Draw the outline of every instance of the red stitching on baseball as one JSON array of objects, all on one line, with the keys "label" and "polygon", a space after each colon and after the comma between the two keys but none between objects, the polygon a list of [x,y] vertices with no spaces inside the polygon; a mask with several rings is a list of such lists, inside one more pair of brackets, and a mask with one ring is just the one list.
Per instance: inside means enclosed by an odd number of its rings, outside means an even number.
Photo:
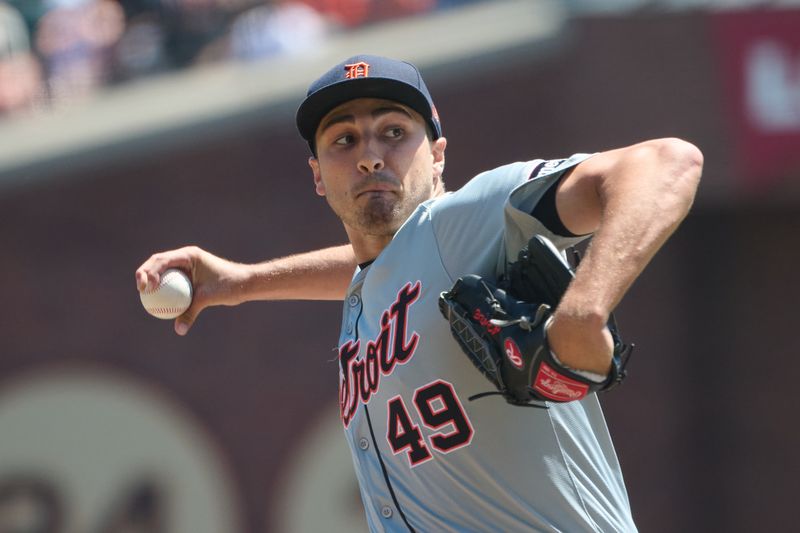
[{"label": "red stitching on baseball", "polygon": [[147,308],[147,310],[156,313],[162,313],[181,312],[184,310],[183,309],[179,307],[159,307],[157,308]]}]

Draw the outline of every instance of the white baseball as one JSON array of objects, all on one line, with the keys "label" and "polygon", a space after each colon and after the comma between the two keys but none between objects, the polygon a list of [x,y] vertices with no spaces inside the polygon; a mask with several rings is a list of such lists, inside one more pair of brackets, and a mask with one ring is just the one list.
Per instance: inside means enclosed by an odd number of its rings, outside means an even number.
[{"label": "white baseball", "polygon": [[192,299],[192,285],[188,276],[181,270],[172,268],[165,271],[161,274],[159,286],[152,290],[139,292],[142,304],[148,313],[160,319],[173,319],[184,313],[190,306]]}]

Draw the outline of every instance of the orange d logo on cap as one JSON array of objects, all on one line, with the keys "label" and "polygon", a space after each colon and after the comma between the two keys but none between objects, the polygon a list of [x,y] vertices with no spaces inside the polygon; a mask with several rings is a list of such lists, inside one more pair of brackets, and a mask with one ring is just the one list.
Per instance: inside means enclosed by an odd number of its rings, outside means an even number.
[{"label": "orange d logo on cap", "polygon": [[368,77],[369,73],[369,64],[363,61],[356,63],[350,64],[346,64],[344,67],[346,72],[345,79],[353,79],[357,78]]}]

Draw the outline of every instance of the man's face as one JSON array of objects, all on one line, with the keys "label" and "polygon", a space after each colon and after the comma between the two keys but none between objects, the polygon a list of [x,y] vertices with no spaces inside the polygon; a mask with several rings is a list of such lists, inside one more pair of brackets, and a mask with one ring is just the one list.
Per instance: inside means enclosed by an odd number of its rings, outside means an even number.
[{"label": "man's face", "polygon": [[406,106],[389,100],[360,98],[342,104],[326,115],[321,122],[315,137],[317,157],[310,158],[309,163],[313,171],[317,194],[326,197],[330,206],[343,222],[350,235],[353,230],[361,235],[392,237],[419,204],[443,192],[442,177],[446,142],[443,137],[431,143],[427,137],[425,123],[420,115]]}]

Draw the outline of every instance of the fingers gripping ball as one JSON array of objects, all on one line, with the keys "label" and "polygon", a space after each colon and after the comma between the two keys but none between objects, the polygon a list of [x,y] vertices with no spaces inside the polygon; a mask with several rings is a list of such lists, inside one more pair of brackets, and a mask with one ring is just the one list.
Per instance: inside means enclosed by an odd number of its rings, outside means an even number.
[{"label": "fingers gripping ball", "polygon": [[172,268],[165,271],[161,276],[159,286],[152,290],[139,292],[142,304],[148,313],[160,319],[173,319],[184,313],[192,303],[193,288],[190,279],[182,270]]}]

